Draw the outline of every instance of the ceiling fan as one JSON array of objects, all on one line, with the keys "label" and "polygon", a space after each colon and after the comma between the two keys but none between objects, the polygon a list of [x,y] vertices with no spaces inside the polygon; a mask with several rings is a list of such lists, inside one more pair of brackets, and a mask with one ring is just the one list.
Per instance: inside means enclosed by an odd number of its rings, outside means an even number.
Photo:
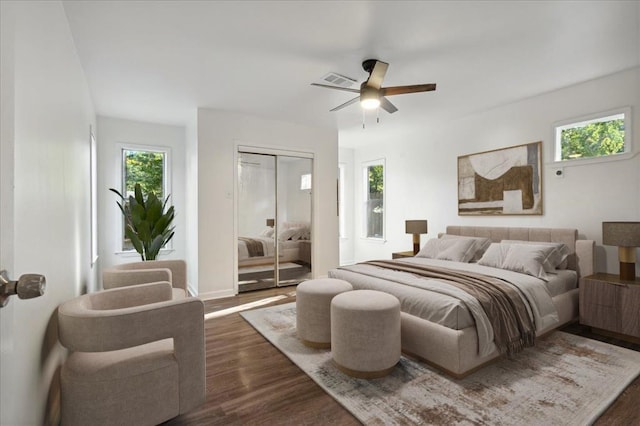
[{"label": "ceiling fan", "polygon": [[387,96],[436,90],[436,84],[422,84],[402,86],[382,87],[382,83],[388,68],[389,64],[375,59],[367,59],[361,64],[364,70],[369,73],[368,79],[361,84],[360,90],[316,83],[311,83],[312,85],[322,87],[355,93],[360,95],[330,110],[331,111],[337,111],[354,103],[360,100],[361,106],[365,109],[374,109],[380,107],[389,113],[395,113],[398,109],[385,97]]}]

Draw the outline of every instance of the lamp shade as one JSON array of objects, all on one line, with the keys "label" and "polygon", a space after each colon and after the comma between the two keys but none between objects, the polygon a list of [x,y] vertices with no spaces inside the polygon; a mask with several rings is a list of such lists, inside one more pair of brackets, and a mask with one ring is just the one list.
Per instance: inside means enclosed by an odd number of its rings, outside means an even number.
[{"label": "lamp shade", "polygon": [[602,226],[603,244],[622,247],[640,247],[640,222],[603,222]]},{"label": "lamp shade", "polygon": [[275,219],[266,219],[266,226],[271,227],[273,227],[275,224]]},{"label": "lamp shade", "polygon": [[406,234],[424,234],[428,233],[428,224],[427,220],[406,220],[405,223]]}]

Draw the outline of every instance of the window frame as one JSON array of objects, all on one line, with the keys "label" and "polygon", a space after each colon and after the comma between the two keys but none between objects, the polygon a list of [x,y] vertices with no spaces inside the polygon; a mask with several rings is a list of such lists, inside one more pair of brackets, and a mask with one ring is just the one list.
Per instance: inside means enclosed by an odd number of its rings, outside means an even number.
[{"label": "window frame", "polygon": [[345,200],[345,185],[346,163],[339,163],[338,168],[338,209],[339,231],[339,239],[347,239],[346,233]]},{"label": "window frame", "polygon": [[[164,153],[163,181],[163,202],[165,197],[171,194],[172,171],[171,164],[172,159],[170,147],[158,145],[146,145],[123,143],[117,144],[117,152],[119,168],[119,190],[126,198],[125,171],[125,151],[140,151]],[[124,217],[118,209],[119,219],[119,233],[118,246],[115,253],[127,257],[140,256],[135,249],[124,250]],[[173,251],[173,238],[160,251],[160,253],[168,253]]]},{"label": "window frame", "polygon": [[[363,190],[362,205],[363,206],[362,213],[362,217],[361,238],[371,241],[386,242],[386,218],[385,209],[387,196],[387,192],[385,188],[386,184],[386,174],[387,170],[385,157],[379,159],[363,162],[362,163],[362,185]],[[383,191],[382,202],[383,208],[382,215],[382,233],[381,237],[369,236],[367,234],[368,221],[367,216],[367,207],[366,205],[369,200],[368,173],[370,167],[380,165],[383,167],[382,177],[383,181]]]},{"label": "window frame", "polygon": [[[553,148],[553,164],[561,167],[623,160],[631,158],[634,155],[632,143],[632,111],[631,107],[621,107],[619,108],[603,111],[560,121],[553,124],[552,132]],[[624,151],[620,153],[604,155],[595,157],[589,157],[561,160],[561,133],[564,129],[583,126],[596,122],[607,121],[615,116],[623,114],[624,126]]]}]

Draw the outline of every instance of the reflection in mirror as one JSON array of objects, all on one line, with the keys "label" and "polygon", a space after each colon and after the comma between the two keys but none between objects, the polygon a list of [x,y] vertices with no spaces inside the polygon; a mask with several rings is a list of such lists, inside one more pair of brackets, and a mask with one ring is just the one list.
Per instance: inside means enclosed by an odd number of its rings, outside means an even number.
[{"label": "reflection in mirror", "polygon": [[237,214],[238,226],[238,288],[240,292],[262,289],[276,286],[293,285],[312,277],[311,203],[312,197],[312,158],[306,158],[247,153],[240,152],[238,156],[238,210]]},{"label": "reflection in mirror", "polygon": [[238,226],[238,288],[240,292],[267,288],[276,286],[275,267],[275,249],[276,185],[276,157],[270,155],[239,153],[238,158],[238,210],[237,214]]},{"label": "reflection in mirror", "polygon": [[277,219],[278,237],[277,241],[278,261],[278,286],[297,284],[303,280],[312,278],[311,252],[312,242],[311,233],[312,189],[312,159],[287,156],[278,156],[277,175]]}]

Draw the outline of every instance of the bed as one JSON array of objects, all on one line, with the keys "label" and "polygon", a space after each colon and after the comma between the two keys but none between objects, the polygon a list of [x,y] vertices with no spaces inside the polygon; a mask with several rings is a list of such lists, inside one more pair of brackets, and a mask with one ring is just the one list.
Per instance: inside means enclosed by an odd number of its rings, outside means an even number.
[{"label": "bed", "polygon": [[[270,264],[274,264],[275,249],[274,228],[267,228],[257,236],[243,237],[238,237],[238,267],[243,267]],[[309,223],[305,222],[284,222],[280,227],[278,240],[279,242],[279,262],[306,262],[305,249],[301,250],[301,245],[310,243],[310,230]]]},{"label": "bed", "polygon": [[[484,313],[478,311],[478,302],[472,300],[449,281],[418,276],[413,270],[455,270],[466,276],[476,274],[491,275],[515,284],[515,291],[523,301],[534,327],[533,332],[538,337],[578,318],[578,285],[580,277],[592,274],[594,270],[594,240],[579,240],[577,229],[553,228],[519,228],[448,226],[445,234],[427,242],[419,254],[427,256],[345,266],[329,272],[329,276],[346,280],[356,289],[374,289],[391,293],[398,297],[401,303],[402,349],[406,354],[420,359],[458,378],[465,376],[503,355],[505,351],[502,343],[495,344],[500,333],[494,332],[490,320],[488,325]],[[550,270],[547,266],[532,274],[530,270],[504,269],[503,262],[508,253],[518,252],[521,257],[534,250],[543,251],[542,245],[564,249],[562,260]],[[457,253],[452,260],[443,255],[454,245],[464,245],[465,259],[459,259]],[[524,263],[538,265],[542,263],[528,260]],[[393,261],[402,271],[394,270]],[[545,253],[552,253],[554,249],[544,249]],[[443,242],[444,238],[459,242]],[[483,250],[477,250],[482,242]]]}]

